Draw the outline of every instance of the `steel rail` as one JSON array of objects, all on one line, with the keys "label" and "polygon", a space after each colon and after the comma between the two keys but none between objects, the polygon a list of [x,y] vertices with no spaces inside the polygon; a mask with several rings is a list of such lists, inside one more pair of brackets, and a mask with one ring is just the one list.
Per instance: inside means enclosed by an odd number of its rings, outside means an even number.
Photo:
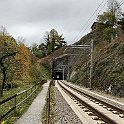
[{"label": "steel rail", "polygon": [[80,98],[74,93],[73,93],[67,89],[67,88],[63,86],[58,82],[59,85],[68,93],[78,101],[85,106],[94,113],[108,124],[119,124],[113,120],[99,111],[93,107],[88,104],[88,103],[84,101]]},{"label": "steel rail", "polygon": [[89,94],[85,93],[81,90],[78,89],[63,82],[61,83],[63,83],[67,86],[71,88],[79,93],[83,94],[83,95],[88,97],[96,101],[109,107],[121,113],[122,114],[124,114],[124,109],[120,108],[116,106],[114,106],[114,104],[106,102],[102,100],[100,100],[100,99],[93,96]]}]

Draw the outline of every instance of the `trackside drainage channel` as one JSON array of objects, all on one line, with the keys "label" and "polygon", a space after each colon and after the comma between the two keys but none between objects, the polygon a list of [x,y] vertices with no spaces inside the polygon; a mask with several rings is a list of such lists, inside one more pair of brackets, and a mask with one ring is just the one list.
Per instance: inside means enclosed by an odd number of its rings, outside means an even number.
[{"label": "trackside drainage channel", "polygon": [[54,122],[54,83],[56,83],[52,80],[50,83],[49,88],[47,93],[46,102],[42,115],[42,124],[53,124]]}]

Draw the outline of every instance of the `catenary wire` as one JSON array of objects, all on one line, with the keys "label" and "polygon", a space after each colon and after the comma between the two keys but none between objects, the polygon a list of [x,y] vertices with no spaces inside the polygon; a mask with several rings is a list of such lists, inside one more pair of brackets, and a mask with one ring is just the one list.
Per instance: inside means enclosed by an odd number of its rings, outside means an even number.
[{"label": "catenary wire", "polygon": [[[75,37],[75,39],[74,39],[75,42],[76,40],[78,41],[82,32],[85,32],[87,29],[92,23],[96,19],[96,16],[92,19],[93,15],[97,12],[98,9],[99,9],[101,5],[103,4],[104,0],[102,1],[96,10],[94,12],[91,17],[89,18],[89,20],[85,23],[85,25],[83,26],[82,30],[78,33],[78,35]],[[97,15],[102,11],[102,9],[104,8],[108,1],[105,2],[105,3],[99,11]],[[122,5],[124,4],[124,2],[123,2],[124,0],[121,0],[121,2],[119,2],[119,5],[118,8]],[[87,26],[86,25],[90,21],[90,23]],[[85,28],[85,26],[87,27]],[[92,20],[91,19],[92,19]],[[91,21],[90,20],[91,20]]]},{"label": "catenary wire", "polygon": [[103,4],[105,0],[102,0],[102,1],[97,8],[90,17],[83,26],[79,33],[78,33],[74,39],[74,41],[75,41],[82,31],[84,29],[88,23],[96,13],[102,4]]},{"label": "catenary wire", "polygon": [[107,3],[107,0],[104,5],[102,7],[98,12],[96,16],[94,16],[92,20],[90,22],[86,27],[85,29],[83,26],[83,28],[78,35],[75,40],[77,39],[78,40],[82,32],[85,32],[87,29],[92,23],[96,18],[99,13],[100,13]]}]

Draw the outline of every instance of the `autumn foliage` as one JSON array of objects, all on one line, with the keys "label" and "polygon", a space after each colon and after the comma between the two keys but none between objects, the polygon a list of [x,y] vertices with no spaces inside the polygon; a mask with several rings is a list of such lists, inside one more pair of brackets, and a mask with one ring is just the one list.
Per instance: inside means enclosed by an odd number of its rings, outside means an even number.
[{"label": "autumn foliage", "polygon": [[[15,61],[18,62],[17,69],[18,73],[15,72],[15,73],[17,76],[18,78],[18,76],[22,78],[24,80],[28,80],[26,79],[30,80],[31,76],[30,78],[29,72],[30,74],[31,60],[31,54],[29,50],[24,44],[25,43],[21,43],[21,41],[18,45],[18,52],[15,57]],[[21,66],[18,68],[19,64]]]},{"label": "autumn foliage", "polygon": [[[36,83],[41,80],[44,79],[49,76],[49,74],[45,68],[41,65],[38,62],[38,58],[35,57],[27,46],[22,42],[18,42],[11,36],[7,33],[0,33],[0,96],[2,96],[3,89],[6,88],[6,84],[10,83],[15,84],[18,86],[18,83],[16,82],[23,82],[23,84],[28,83],[29,84],[36,82]],[[45,74],[42,74],[43,73]]]}]

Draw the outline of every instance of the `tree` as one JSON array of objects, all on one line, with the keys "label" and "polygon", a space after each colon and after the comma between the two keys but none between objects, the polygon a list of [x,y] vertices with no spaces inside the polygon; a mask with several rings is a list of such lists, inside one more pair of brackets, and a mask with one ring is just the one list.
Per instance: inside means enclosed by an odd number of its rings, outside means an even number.
[{"label": "tree", "polygon": [[46,32],[43,38],[43,42],[39,45],[35,44],[33,44],[31,48],[30,47],[32,53],[37,57],[40,58],[42,58],[48,55],[54,51],[55,50],[63,46],[67,45],[66,41],[64,41],[63,35],[59,35],[57,31],[54,29],[51,30]]},{"label": "tree", "polygon": [[3,79],[2,77],[2,81],[0,91],[0,96],[3,96],[3,89],[5,84],[7,80],[7,75],[8,75],[7,71],[8,71],[11,64],[12,62],[13,64],[13,56],[15,56],[17,52],[17,48],[16,50],[17,45],[15,39],[13,37],[4,35],[0,35],[0,67]]},{"label": "tree", "polygon": [[52,51],[66,45],[66,42],[64,40],[63,35],[59,35],[57,31],[54,29],[53,28],[50,32],[50,41],[52,44]]},{"label": "tree", "polygon": [[36,56],[37,56],[38,46],[36,43],[33,43],[30,49],[32,53]]},{"label": "tree", "polygon": [[108,12],[112,13],[113,16],[118,20],[121,16],[122,12],[118,1],[116,0],[108,0]]},{"label": "tree", "polygon": [[106,12],[102,12],[104,13],[100,15],[98,15],[97,20],[97,22],[102,23],[107,25],[108,27],[105,28],[103,32],[104,32],[104,39],[109,40],[109,41],[116,37],[117,35],[117,22],[120,20],[121,16],[121,9],[117,0],[108,0],[108,8]]},{"label": "tree", "polygon": [[98,14],[97,21],[101,23],[106,24],[112,27],[116,25],[118,20],[120,19],[121,15],[122,14],[121,9],[117,0],[108,0],[108,7],[106,12],[103,12],[103,14],[99,15]]},{"label": "tree", "polygon": [[[20,42],[18,46],[18,54],[16,54],[15,59],[16,61],[20,63],[21,67],[19,68],[16,69],[18,70],[19,69],[22,71],[18,71],[18,77],[19,75],[21,79],[29,81],[30,79],[31,78],[29,72],[30,74],[31,60],[31,55],[30,50],[26,47],[24,43]],[[16,70],[15,73],[17,74]]]},{"label": "tree", "polygon": [[1,35],[5,36],[6,34],[6,36],[10,34],[8,33],[7,29],[3,26],[1,24],[0,29],[0,35]]},{"label": "tree", "polygon": [[116,21],[116,19],[114,15],[110,12],[103,12],[103,14],[99,15],[98,14],[97,21],[100,23],[102,23],[107,25],[111,27],[115,25]]},{"label": "tree", "polygon": [[42,43],[39,45],[38,45],[36,43],[32,44],[32,46],[30,47],[30,51],[37,57],[39,58],[43,58],[45,55],[46,51],[46,47],[44,43]]},{"label": "tree", "polygon": [[3,74],[3,79],[1,88],[0,92],[0,96],[3,96],[3,92],[4,86],[5,85],[7,76],[6,77],[7,73],[6,75],[7,67],[5,62],[4,64],[4,60],[9,57],[14,56],[15,56],[17,52],[14,52],[14,51],[10,53],[6,53],[6,55],[2,55],[4,56],[0,58],[0,64],[1,70]]},{"label": "tree", "polygon": [[106,28],[105,28],[103,32],[103,36],[104,40],[106,40],[110,42],[112,40],[113,40],[114,37],[116,37],[116,30],[114,28],[110,27]]},{"label": "tree", "polygon": [[24,44],[26,39],[23,37],[23,36],[18,36],[16,39],[17,43],[23,42]]},{"label": "tree", "polygon": [[59,48],[66,45],[66,42],[64,40],[63,35],[59,35],[57,31],[54,29],[53,28],[50,32],[46,32],[45,36],[44,37],[44,42],[46,43],[42,44],[43,46],[46,50],[46,55],[50,54],[50,53]]},{"label": "tree", "polygon": [[50,35],[48,31],[47,31],[44,36],[43,38],[43,42],[45,42],[40,44],[40,48],[44,48],[41,50],[45,51],[45,55],[48,55],[51,51],[50,39]]}]

